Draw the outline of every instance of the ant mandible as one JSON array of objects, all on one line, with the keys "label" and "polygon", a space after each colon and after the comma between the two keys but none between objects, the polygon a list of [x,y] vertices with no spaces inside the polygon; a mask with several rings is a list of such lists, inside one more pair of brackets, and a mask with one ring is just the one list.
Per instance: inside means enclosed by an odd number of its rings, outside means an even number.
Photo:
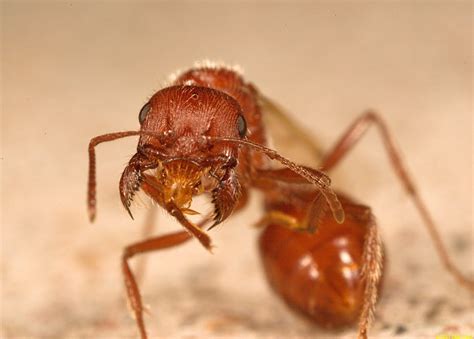
[{"label": "ant mandible", "polygon": [[[351,325],[359,319],[358,338],[365,338],[372,321],[383,269],[382,243],[379,237],[377,224],[369,208],[340,193],[335,193],[330,186],[330,179],[325,173],[333,169],[361,138],[371,125],[375,125],[379,130],[392,167],[420,213],[446,269],[465,287],[474,291],[474,282],[465,278],[452,263],[443,245],[434,223],[402,161],[386,125],[377,113],[367,112],[358,117],[323,159],[319,169],[298,165],[268,147],[262,116],[279,110],[272,101],[260,94],[254,85],[245,81],[236,68],[208,64],[191,69],[178,75],[170,86],[157,91],[139,112],[140,130],[104,134],[91,139],[89,146],[88,210],[91,222],[96,218],[95,145],[129,136],[140,136],[137,151],[123,171],[119,185],[121,201],[132,218],[130,208],[135,192],[142,190],[181,224],[185,230],[151,238],[129,245],[124,249],[121,262],[128,299],[142,339],[147,338],[143,316],[143,306],[137,283],[128,261],[135,255],[177,246],[195,237],[206,249],[211,250],[211,240],[203,228],[212,223],[208,230],[216,226],[246,205],[249,191],[253,188],[263,192],[265,214],[257,224],[265,227],[260,238],[260,249],[267,278],[274,289],[291,306],[312,319],[321,326],[331,328]],[[190,208],[193,197],[201,194],[210,194],[214,208],[214,213],[195,225],[185,216],[197,213]],[[275,161],[284,166],[275,167]]]}]

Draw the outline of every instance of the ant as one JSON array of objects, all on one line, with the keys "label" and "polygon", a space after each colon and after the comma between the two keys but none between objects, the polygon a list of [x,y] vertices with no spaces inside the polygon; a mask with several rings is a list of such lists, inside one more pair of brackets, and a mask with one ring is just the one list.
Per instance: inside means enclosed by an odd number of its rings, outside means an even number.
[{"label": "ant", "polygon": [[[205,64],[178,74],[170,86],[157,91],[139,112],[140,130],[104,134],[91,139],[89,146],[88,211],[91,222],[96,218],[96,205],[95,147],[99,144],[130,136],[140,136],[137,151],[123,171],[119,184],[120,196],[124,207],[133,219],[130,208],[135,193],[141,190],[179,222],[186,230],[150,238],[130,245],[124,249],[121,262],[127,295],[141,338],[147,338],[143,314],[143,305],[136,279],[129,265],[129,259],[136,255],[177,246],[195,237],[209,252],[213,246],[204,226],[210,230],[247,205],[250,188],[263,192],[265,214],[257,224],[264,229],[259,241],[263,264],[267,278],[274,290],[292,307],[326,328],[338,328],[354,324],[358,318],[358,338],[366,338],[372,320],[383,273],[383,252],[377,224],[369,208],[341,193],[333,192],[327,173],[334,168],[363,136],[372,124],[379,130],[392,167],[421,215],[445,267],[460,284],[473,291],[474,282],[465,277],[452,263],[443,244],[432,219],[408,173],[386,125],[379,115],[371,111],[363,114],[353,122],[335,145],[324,157],[318,169],[296,164],[268,147],[263,118],[264,114],[282,114],[271,100],[265,97],[234,68]],[[214,212],[195,225],[185,216],[198,214],[190,208],[193,197],[203,194],[210,195]]]}]

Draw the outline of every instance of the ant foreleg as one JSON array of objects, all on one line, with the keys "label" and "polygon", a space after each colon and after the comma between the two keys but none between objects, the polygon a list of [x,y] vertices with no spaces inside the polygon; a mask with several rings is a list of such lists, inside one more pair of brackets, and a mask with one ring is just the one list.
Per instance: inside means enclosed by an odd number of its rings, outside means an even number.
[{"label": "ant foreleg", "polygon": [[474,282],[463,275],[452,262],[442,241],[432,217],[416,189],[413,181],[409,174],[391,135],[386,124],[379,115],[372,111],[368,111],[355,120],[342,136],[330,152],[328,152],[322,163],[322,171],[328,171],[338,164],[341,159],[350,151],[363,136],[370,126],[375,125],[380,131],[385,148],[390,160],[392,167],[401,181],[406,190],[411,197],[427,228],[439,255],[447,271],[455,277],[459,283],[474,292]]},{"label": "ant foreleg", "polygon": [[[171,234],[159,236],[129,245],[124,250],[122,257],[122,269],[127,293],[127,297],[137,324],[142,339],[147,338],[143,316],[143,305],[137,282],[143,277],[143,267],[140,273],[140,265],[135,276],[131,271],[128,260],[135,255],[177,246],[182,244],[193,238],[193,234],[187,231],[180,231]],[[145,227],[145,233],[149,233],[152,230],[155,212],[153,207],[153,211],[147,216]],[[212,220],[212,216],[210,214],[195,226],[199,229],[202,228]],[[236,211],[245,206],[245,202],[237,206]],[[154,192],[148,187],[146,188],[147,193]]]},{"label": "ant foreleg", "polygon": [[[122,269],[127,293],[127,297],[137,324],[142,339],[147,338],[145,328],[143,317],[143,306],[137,282],[141,277],[136,273],[137,277],[133,274],[128,263],[128,260],[135,255],[177,246],[182,244],[193,238],[192,234],[186,231],[180,231],[173,233],[155,237],[132,244],[125,248],[122,257]],[[201,228],[211,221],[211,216],[208,216],[198,223],[197,227]],[[150,216],[147,221],[152,221]]]},{"label": "ant foreleg", "polygon": [[135,255],[177,246],[191,239],[192,237],[187,231],[180,231],[171,234],[159,236],[129,245],[124,250],[122,257],[122,268],[128,300],[138,327],[142,339],[146,339],[147,337],[143,316],[143,305],[138,285],[129,265],[128,260]]}]

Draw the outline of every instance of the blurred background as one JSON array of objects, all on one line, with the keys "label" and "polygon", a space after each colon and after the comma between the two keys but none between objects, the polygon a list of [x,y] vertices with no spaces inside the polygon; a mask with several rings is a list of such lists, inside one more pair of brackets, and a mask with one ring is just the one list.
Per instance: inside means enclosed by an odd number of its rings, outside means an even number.
[{"label": "blurred background", "polygon": [[[366,108],[377,109],[388,123],[421,192],[440,227],[445,242],[459,268],[473,276],[472,189],[472,92],[473,88],[472,1],[297,2],[74,2],[1,2],[2,90],[1,223],[2,338],[135,338],[135,323],[128,314],[119,263],[123,246],[140,239],[146,208],[135,205],[133,222],[121,206],[117,184],[124,166],[136,148],[136,138],[102,145],[98,149],[98,216],[94,225],[88,222],[85,203],[88,142],[93,136],[114,131],[138,129],[138,110],[175,70],[190,68],[197,60],[210,59],[241,65],[248,80],[284,107],[324,147],[329,147],[349,124]],[[147,256],[148,267],[141,291],[152,315],[145,317],[151,337],[342,337],[354,337],[354,329],[338,333],[324,332],[294,314],[273,294],[264,280],[256,247],[258,232],[251,226],[261,215],[259,196],[254,194],[249,208],[211,232],[216,248],[212,256],[195,243]],[[419,217],[390,168],[377,134],[373,129],[334,174],[334,185],[373,207],[387,248],[388,266],[384,289],[372,333],[374,337],[430,337],[440,333],[473,334],[473,299],[446,274]],[[170,217],[159,212],[157,233],[179,229]]]}]

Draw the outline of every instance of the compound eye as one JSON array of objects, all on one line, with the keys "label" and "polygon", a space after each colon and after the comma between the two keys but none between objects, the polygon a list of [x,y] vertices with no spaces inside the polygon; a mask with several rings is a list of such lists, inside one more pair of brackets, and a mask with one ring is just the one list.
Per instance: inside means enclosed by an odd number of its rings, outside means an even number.
[{"label": "compound eye", "polygon": [[239,115],[238,119],[237,120],[237,126],[238,132],[241,138],[242,138],[246,135],[247,129],[247,124],[243,115]]},{"label": "compound eye", "polygon": [[140,124],[142,124],[146,118],[146,117],[151,109],[151,106],[150,102],[147,102],[141,109],[139,115],[139,120]]}]

